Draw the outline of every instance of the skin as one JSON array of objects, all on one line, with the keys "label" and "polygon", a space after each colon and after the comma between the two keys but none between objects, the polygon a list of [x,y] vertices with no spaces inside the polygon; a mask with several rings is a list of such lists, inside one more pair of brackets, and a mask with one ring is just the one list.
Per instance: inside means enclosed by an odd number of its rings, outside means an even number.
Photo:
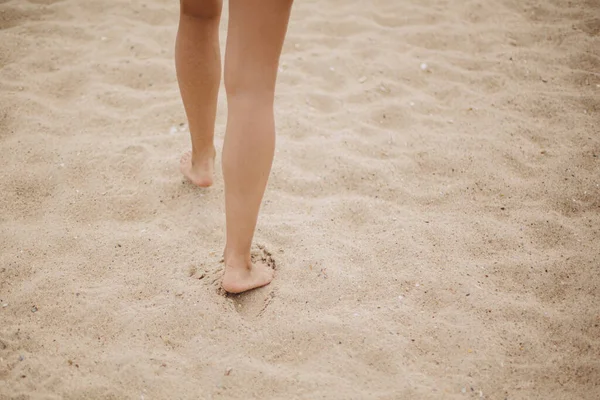
[{"label": "skin", "polygon": [[[228,32],[225,57],[224,80],[227,96],[228,114],[222,161],[225,189],[226,223],[225,270],[221,286],[230,293],[239,293],[268,284],[273,280],[273,270],[263,263],[253,263],[250,254],[257,219],[270,172],[275,149],[274,96],[278,65],[292,6],[292,0],[230,0]],[[221,68],[218,30],[222,7],[221,0],[181,0],[181,13],[176,45],[176,64],[178,81],[190,129],[192,150],[182,156],[180,167],[182,172],[194,185],[208,188],[213,182],[215,151],[213,140],[217,98],[221,74]]]}]

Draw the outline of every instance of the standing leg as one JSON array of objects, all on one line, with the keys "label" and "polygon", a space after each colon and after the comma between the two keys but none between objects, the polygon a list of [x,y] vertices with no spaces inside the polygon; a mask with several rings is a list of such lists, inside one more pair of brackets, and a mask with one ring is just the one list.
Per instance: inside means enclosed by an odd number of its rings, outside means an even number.
[{"label": "standing leg", "polygon": [[258,214],[269,175],[274,154],[275,132],[273,106],[275,85],[280,54],[285,36],[293,0],[230,0],[230,11],[225,66],[225,82],[228,106],[228,116],[223,155],[223,170],[225,186],[227,241],[225,251],[225,270],[222,286],[227,292],[238,293],[268,284],[273,278],[273,270],[261,263],[252,264],[250,256],[251,245],[257,221]]},{"label": "standing leg", "polygon": [[180,167],[183,174],[193,183],[202,187],[212,186],[213,180],[215,150],[213,142],[217,103],[217,99],[221,76],[221,65],[219,43],[219,25],[222,6],[222,0],[180,0],[180,21],[177,35],[175,52],[176,68],[180,90],[189,125],[193,150],[183,155]]}]

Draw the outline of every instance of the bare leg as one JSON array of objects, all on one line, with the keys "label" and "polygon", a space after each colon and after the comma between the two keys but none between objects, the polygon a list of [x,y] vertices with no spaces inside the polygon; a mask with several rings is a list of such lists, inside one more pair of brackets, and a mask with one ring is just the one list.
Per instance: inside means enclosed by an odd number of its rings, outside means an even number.
[{"label": "bare leg", "polygon": [[192,144],[192,151],[183,155],[180,167],[183,174],[193,183],[199,186],[206,187],[212,185],[213,181],[215,150],[213,142],[218,93],[221,76],[221,65],[219,45],[219,25],[222,6],[222,0],[181,0],[180,22],[176,42],[175,55],[177,75],[181,94],[189,124]]},{"label": "bare leg", "polygon": [[261,263],[252,264],[250,257],[251,245],[263,196],[273,160],[275,141],[275,132],[273,108],[275,84],[280,54],[284,40],[293,0],[230,0],[230,12],[225,65],[225,82],[228,105],[228,116],[223,155],[223,171],[225,183],[227,241],[225,251],[225,270],[222,286],[227,292],[238,293],[268,284],[273,278],[273,270]]}]

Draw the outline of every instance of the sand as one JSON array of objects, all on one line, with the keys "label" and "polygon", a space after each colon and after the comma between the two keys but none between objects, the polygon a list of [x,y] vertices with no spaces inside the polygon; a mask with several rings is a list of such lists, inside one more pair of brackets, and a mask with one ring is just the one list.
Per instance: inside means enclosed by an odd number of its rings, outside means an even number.
[{"label": "sand", "polygon": [[[178,158],[190,145],[174,71],[173,47],[178,15],[176,0],[2,0],[0,8],[0,399],[600,399],[600,3],[595,0],[456,0],[297,0],[282,58],[277,96],[278,149],[256,236],[257,252],[276,261],[276,279],[270,286],[241,296],[227,296],[218,290],[224,234],[223,182],[219,171],[214,188],[202,191],[185,182],[178,171]],[[221,148],[227,105],[221,95],[217,123],[217,147]]]}]

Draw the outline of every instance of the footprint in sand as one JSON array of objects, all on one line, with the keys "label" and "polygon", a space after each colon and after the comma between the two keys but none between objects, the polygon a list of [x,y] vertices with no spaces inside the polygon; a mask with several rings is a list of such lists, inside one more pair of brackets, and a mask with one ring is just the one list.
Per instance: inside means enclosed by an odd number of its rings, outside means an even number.
[{"label": "footprint in sand", "polygon": [[[202,280],[215,287],[218,294],[231,300],[236,311],[245,318],[256,318],[263,314],[275,296],[275,292],[272,284],[245,292],[240,294],[231,294],[222,289],[221,284],[221,280],[223,272],[223,267],[209,273],[201,272]],[[263,246],[259,245],[251,254],[253,262],[261,262],[276,271],[276,263],[270,252]],[[221,259],[221,263],[225,262]]]}]

